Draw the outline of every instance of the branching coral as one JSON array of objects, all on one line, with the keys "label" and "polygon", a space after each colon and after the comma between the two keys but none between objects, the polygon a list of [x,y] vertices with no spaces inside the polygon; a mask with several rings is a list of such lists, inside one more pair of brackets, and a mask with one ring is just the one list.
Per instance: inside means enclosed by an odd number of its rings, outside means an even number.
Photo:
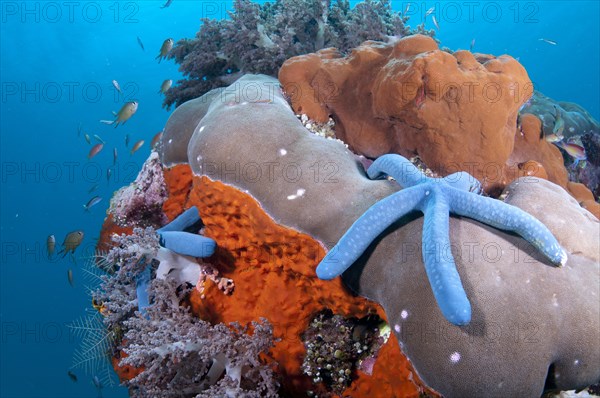
[{"label": "branching coral", "polygon": [[[195,39],[184,39],[179,41],[170,53],[170,57],[178,63],[186,78],[180,81],[167,92],[163,105],[168,108],[199,96],[214,88],[229,85],[243,73],[260,73],[275,76],[285,60],[291,57],[316,51],[328,47],[335,47],[344,53],[366,40],[386,41],[412,34],[411,30],[405,25],[408,19],[392,9],[390,0],[367,0],[351,8],[348,0],[338,0],[333,4],[328,0],[278,0],[273,3],[255,4],[248,0],[236,0],[229,19],[219,20],[204,19]],[[422,26],[417,31],[433,36],[433,31],[425,32]]]},{"label": "branching coral", "polygon": [[156,152],[152,152],[150,156],[145,162],[141,171],[135,181],[128,186],[124,187],[117,191],[111,200],[109,211],[118,225],[123,226],[151,226],[156,228],[166,224],[166,217],[162,211],[162,206],[167,196],[160,160]]},{"label": "branching coral", "polygon": [[139,397],[165,397],[170,396],[193,397],[237,397],[241,396],[254,397],[275,397],[278,386],[273,376],[272,369],[259,358],[260,353],[266,354],[272,345],[272,332],[271,327],[266,320],[252,325],[252,333],[239,325],[233,324],[229,327],[223,324],[213,326],[206,322],[191,315],[188,309],[179,305],[180,298],[176,294],[176,281],[156,279],[150,286],[154,304],[147,309],[148,319],[138,316],[130,318],[124,323],[128,331],[125,336],[126,343],[124,350],[127,355],[119,364],[139,367],[144,366],[145,370],[127,383]]}]

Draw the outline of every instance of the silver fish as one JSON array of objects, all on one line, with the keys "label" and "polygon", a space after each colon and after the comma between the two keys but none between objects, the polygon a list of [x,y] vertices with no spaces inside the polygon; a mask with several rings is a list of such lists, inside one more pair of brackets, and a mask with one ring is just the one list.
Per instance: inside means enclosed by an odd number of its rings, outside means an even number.
[{"label": "silver fish", "polygon": [[539,41],[543,41],[551,45],[557,45],[557,41],[556,43],[555,41],[543,38],[540,38]]},{"label": "silver fish", "polygon": [[72,269],[68,269],[67,275],[69,284],[73,287],[74,287],[73,277],[73,273]]},{"label": "silver fish", "polygon": [[106,142],[102,139],[102,138],[97,135],[92,136],[99,142],[103,144]]},{"label": "silver fish", "polygon": [[98,196],[94,196],[84,205],[83,206],[86,211],[89,211],[89,209],[99,203],[102,199],[102,197]]},{"label": "silver fish", "polygon": [[47,239],[47,245],[48,259],[51,259],[52,255],[54,254],[56,241],[54,235],[49,235]]},{"label": "silver fish", "polygon": [[116,146],[113,150],[113,164],[114,166],[117,162],[118,154]]},{"label": "silver fish", "polygon": [[122,93],[119,83],[115,80],[112,80],[112,84],[115,89],[120,93]]}]

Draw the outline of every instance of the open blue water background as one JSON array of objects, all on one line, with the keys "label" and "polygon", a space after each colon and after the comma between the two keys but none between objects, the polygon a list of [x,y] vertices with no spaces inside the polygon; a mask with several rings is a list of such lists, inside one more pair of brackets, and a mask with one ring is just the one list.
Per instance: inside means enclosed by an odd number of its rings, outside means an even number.
[{"label": "open blue water background", "polygon": [[[161,108],[162,98],[157,92],[163,80],[180,78],[177,66],[171,61],[159,63],[154,59],[165,38],[194,37],[202,17],[223,18],[230,3],[183,0],[174,0],[170,8],[160,9],[161,1],[0,2],[2,9],[0,31],[1,84],[0,147],[1,162],[0,255],[0,397],[98,397],[89,375],[75,369],[80,381],[73,383],[67,375],[78,340],[71,335],[66,325],[84,314],[90,305],[82,269],[83,257],[92,253],[112,192],[134,179],[149,151],[149,141],[164,125],[170,113]],[[474,51],[493,54],[509,54],[520,59],[538,89],[554,99],[579,103],[597,119],[600,115],[599,92],[599,7],[596,1],[476,2],[469,9],[466,2],[413,2],[411,26],[417,25],[426,8],[436,6],[441,44],[452,49],[468,49],[472,39],[476,39]],[[45,240],[52,233],[60,244],[66,233],[79,229],[85,231],[85,241],[78,250],[77,264],[67,258],[49,261],[46,257]],[[111,111],[117,111],[125,100],[139,100],[139,110],[128,123],[115,129],[97,121],[112,118]],[[90,147],[83,138],[83,132],[100,135],[106,142],[104,150],[91,161],[86,160]],[[147,144],[131,157],[124,143],[126,134],[131,137],[131,144],[143,138]],[[93,195],[102,195],[103,201],[89,212],[83,212],[82,205]],[[127,397],[126,388],[105,388],[102,392],[104,397]],[[119,98],[110,83],[114,79],[118,80],[125,93]],[[69,268],[73,269],[75,288],[69,285],[66,274]],[[113,167],[112,151],[116,147],[119,153],[118,163]],[[404,10],[407,2],[394,2],[394,9]],[[110,181],[106,180],[106,169],[112,165],[113,171]],[[147,49],[143,52],[137,42],[138,35]],[[91,195],[87,191],[97,183],[99,188]],[[555,41],[556,46],[543,42],[540,37]],[[79,123],[84,131],[78,136]]]}]

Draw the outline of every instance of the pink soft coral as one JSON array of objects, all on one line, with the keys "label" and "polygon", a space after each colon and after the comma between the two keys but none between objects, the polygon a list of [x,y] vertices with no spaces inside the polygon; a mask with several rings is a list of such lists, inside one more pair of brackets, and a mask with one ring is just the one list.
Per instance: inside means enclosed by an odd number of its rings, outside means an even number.
[{"label": "pink soft coral", "polygon": [[162,206],[168,195],[161,165],[158,154],[153,151],[144,164],[136,180],[128,186],[122,188],[117,191],[111,200],[109,212],[113,217],[116,223],[121,226],[137,226],[144,227],[151,226],[156,228],[160,227],[166,223],[167,219],[162,210]]}]

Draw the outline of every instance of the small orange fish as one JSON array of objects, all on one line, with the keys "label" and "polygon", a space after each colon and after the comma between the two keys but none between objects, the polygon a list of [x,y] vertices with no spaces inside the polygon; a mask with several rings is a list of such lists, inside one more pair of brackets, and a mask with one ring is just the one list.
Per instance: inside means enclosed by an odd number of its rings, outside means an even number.
[{"label": "small orange fish", "polygon": [[89,152],[88,157],[88,159],[90,159],[97,155],[103,148],[104,146],[104,144],[100,143],[95,145],[94,145]]},{"label": "small orange fish", "polygon": [[155,146],[159,143],[162,138],[163,134],[162,130],[161,132],[158,132],[153,138],[151,142],[151,148],[155,148]]},{"label": "small orange fish", "polygon": [[132,155],[144,145],[145,141],[143,140],[138,140],[140,141],[136,142],[130,152],[131,156]]},{"label": "small orange fish", "polygon": [[586,160],[586,155],[585,150],[582,146],[572,143],[566,143],[563,141],[554,142],[555,145],[562,149],[575,159],[574,166],[576,167],[581,160]]}]

